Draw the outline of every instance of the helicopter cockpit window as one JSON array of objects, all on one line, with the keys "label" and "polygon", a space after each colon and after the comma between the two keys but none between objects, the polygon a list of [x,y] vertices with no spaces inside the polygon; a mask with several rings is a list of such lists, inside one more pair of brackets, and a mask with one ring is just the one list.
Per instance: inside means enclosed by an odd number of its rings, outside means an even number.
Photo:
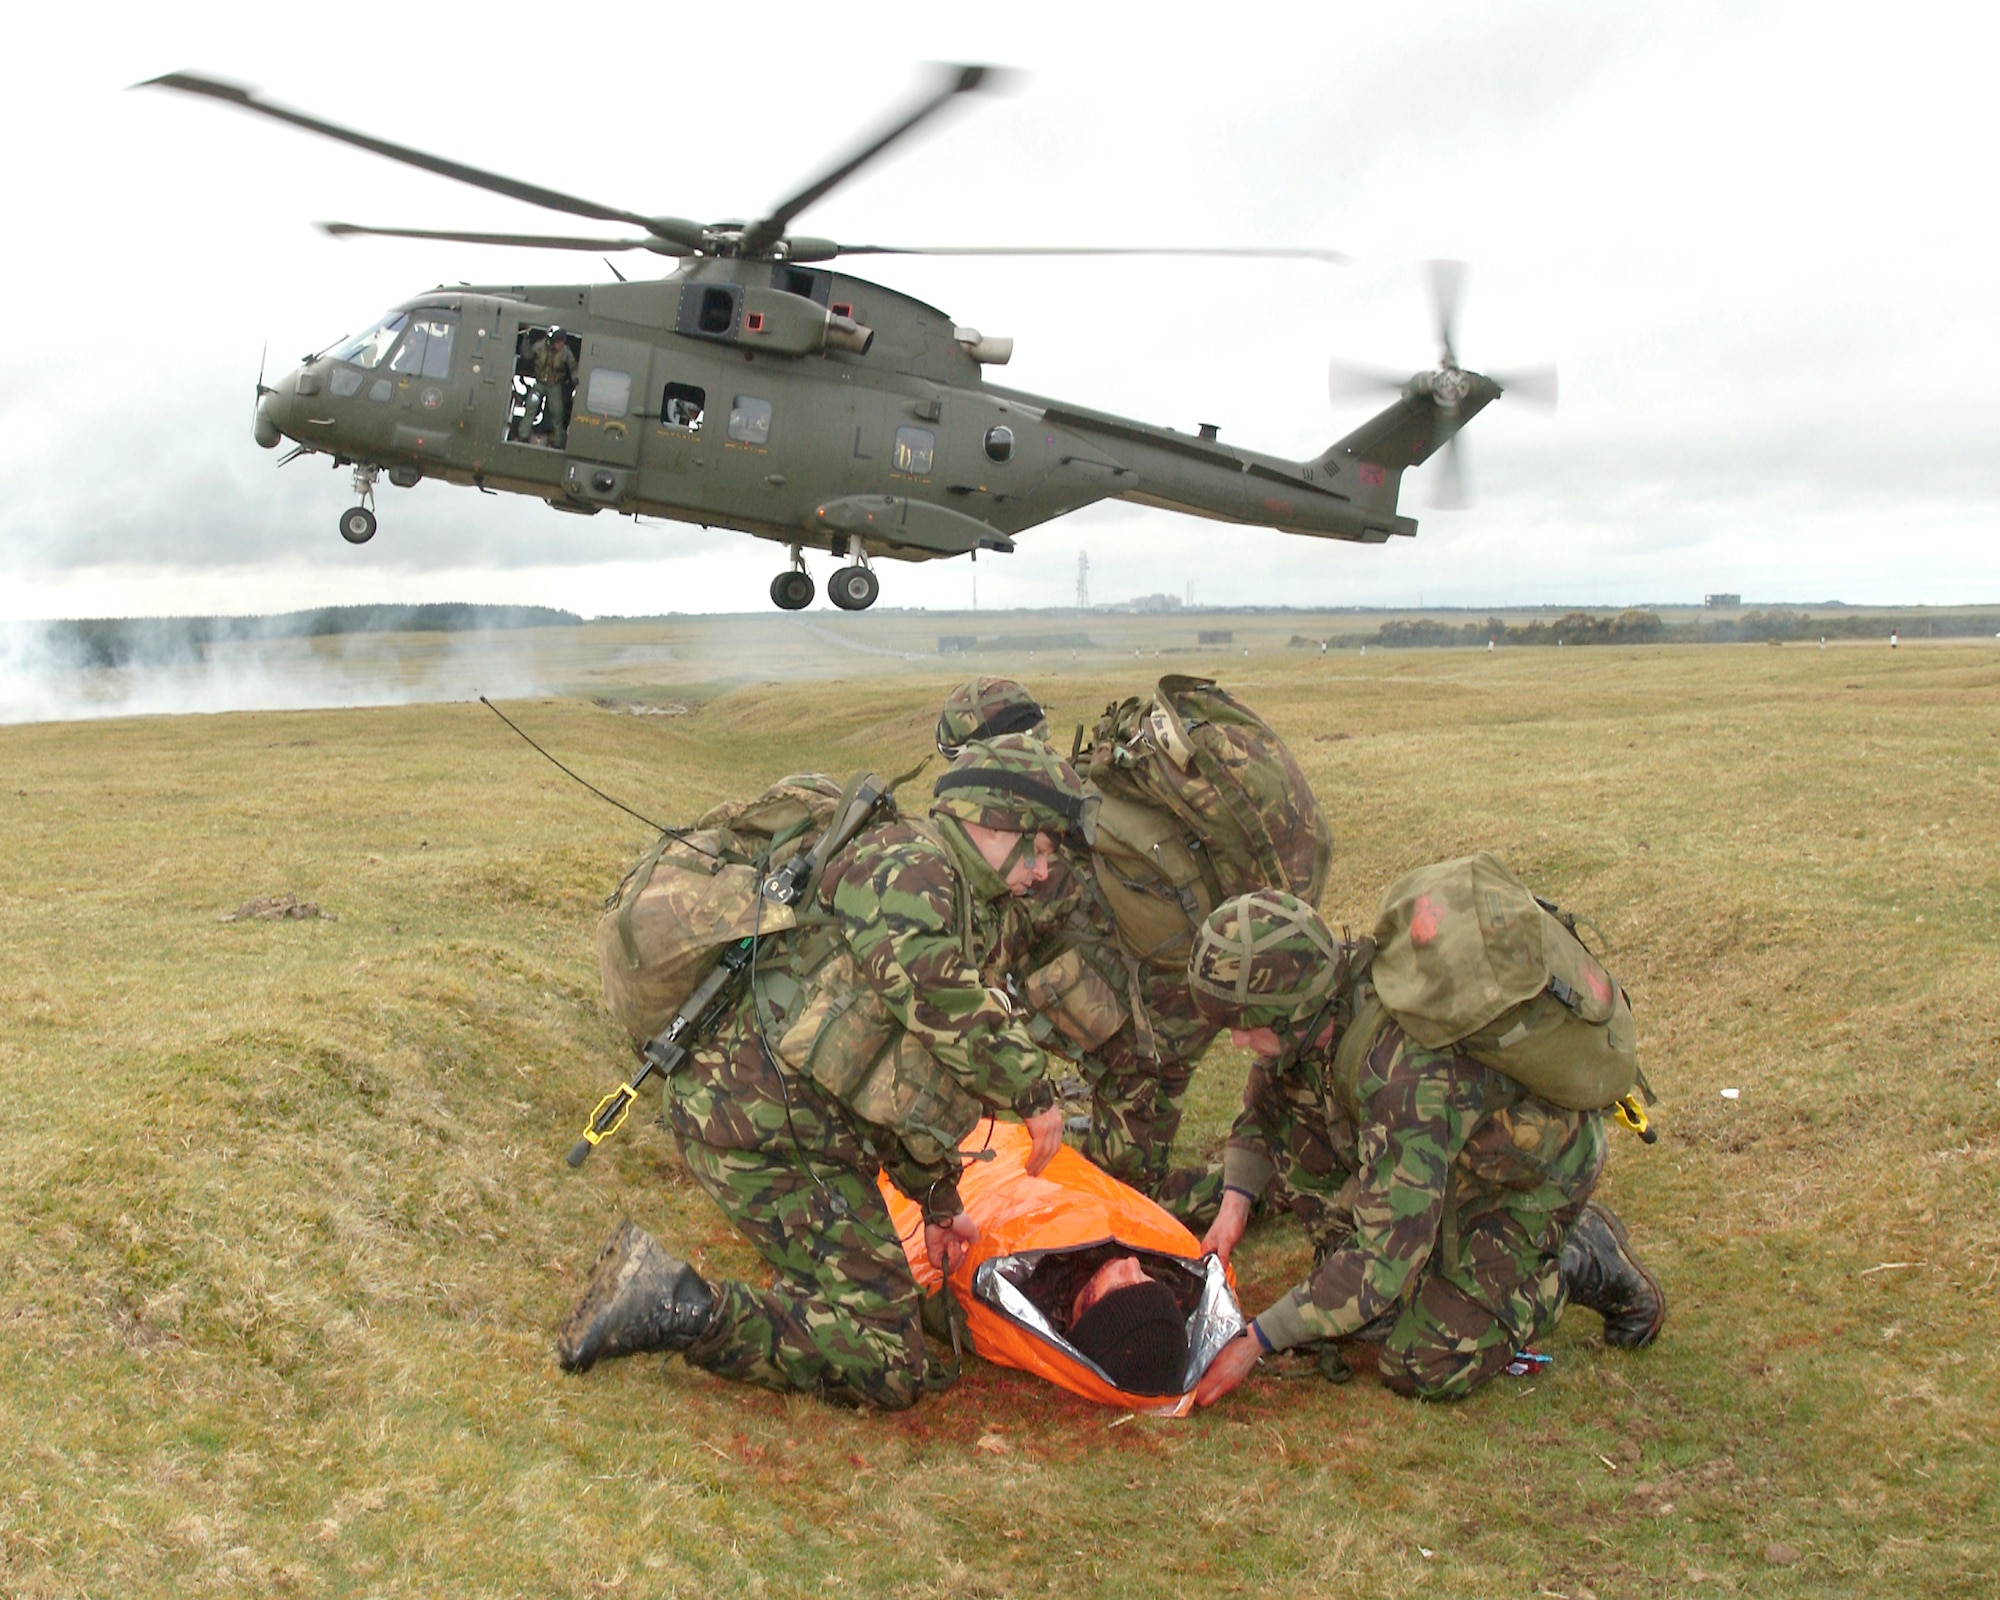
[{"label": "helicopter cockpit window", "polygon": [[347,342],[333,353],[333,360],[369,369],[378,366],[391,349],[407,324],[408,314],[398,312],[390,315],[368,332]]},{"label": "helicopter cockpit window", "polygon": [[768,444],[774,407],[768,401],[748,396],[739,395],[734,398],[727,429],[729,439],[748,445],[762,446]]},{"label": "helicopter cockpit window", "polygon": [[402,375],[442,380],[448,377],[456,318],[438,312],[418,311],[389,363],[389,370]]},{"label": "helicopter cockpit window", "polygon": [[693,433],[700,431],[705,410],[705,391],[701,387],[669,382],[664,389],[661,411],[662,427]]},{"label": "helicopter cockpit window", "polygon": [[929,430],[908,426],[897,428],[892,457],[893,470],[898,473],[919,477],[929,475],[933,469],[936,442],[934,433]]}]

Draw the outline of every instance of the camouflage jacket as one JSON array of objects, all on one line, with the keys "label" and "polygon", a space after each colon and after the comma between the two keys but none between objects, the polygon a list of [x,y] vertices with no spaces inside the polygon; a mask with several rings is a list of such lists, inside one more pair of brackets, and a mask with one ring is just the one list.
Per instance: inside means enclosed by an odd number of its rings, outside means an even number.
[{"label": "camouflage jacket", "polygon": [[[1008,972],[1023,979],[1072,949],[1080,954],[1115,996],[1124,1018],[1113,1034],[1090,1052],[1120,1076],[1163,1067],[1170,1070],[1198,1058],[1219,1031],[1195,1007],[1182,975],[1130,960],[1121,942],[1115,918],[1096,885],[1094,860],[1087,850],[1062,846],[1055,854],[1047,880],[1015,902],[1007,942]],[[1075,1053],[1072,1045],[1053,1035],[1046,1042],[1063,1053]],[[1132,1013],[1135,988],[1139,1015]]]},{"label": "camouflage jacket", "polygon": [[[901,821],[867,832],[832,860],[822,882],[817,910],[900,1031],[921,1043],[960,1086],[991,1110],[1031,1115],[1054,1103],[1043,1054],[989,983],[984,963],[1000,943],[1007,888],[949,822],[936,825],[944,848]],[[936,1219],[959,1210],[954,1181],[959,1166],[955,1150],[920,1158],[891,1128],[868,1121],[773,1053],[799,986],[782,982],[790,954],[810,929],[767,939],[758,950],[759,979],[666,1087],[666,1118],[680,1137],[724,1149],[792,1150],[872,1170],[877,1165]]]},{"label": "camouflage jacket", "polygon": [[1342,1109],[1330,1066],[1338,1039],[1289,1063],[1258,1062],[1225,1154],[1225,1181],[1255,1194],[1279,1167],[1300,1160],[1322,1169],[1298,1174],[1316,1188],[1344,1176],[1341,1198],[1350,1226],[1308,1279],[1256,1318],[1256,1326],[1274,1350],[1316,1339],[1350,1337],[1417,1290],[1426,1267],[1476,1297],[1497,1273],[1529,1276],[1541,1262],[1494,1263],[1477,1249],[1481,1220],[1495,1212],[1552,1212],[1594,1182],[1605,1155],[1600,1115],[1567,1111],[1533,1097],[1513,1080],[1453,1051],[1420,1050],[1387,1018],[1369,1045],[1355,1084],[1353,1119]]}]

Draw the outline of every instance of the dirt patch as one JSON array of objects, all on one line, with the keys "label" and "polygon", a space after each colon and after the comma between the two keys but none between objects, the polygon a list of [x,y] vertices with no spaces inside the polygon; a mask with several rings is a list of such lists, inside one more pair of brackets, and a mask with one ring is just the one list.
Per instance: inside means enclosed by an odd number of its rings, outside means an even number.
[{"label": "dirt patch", "polygon": [[316,901],[300,901],[294,893],[288,893],[278,896],[259,896],[246,901],[233,911],[220,914],[216,920],[222,924],[248,920],[263,921],[298,920],[338,920],[334,914],[323,911]]}]

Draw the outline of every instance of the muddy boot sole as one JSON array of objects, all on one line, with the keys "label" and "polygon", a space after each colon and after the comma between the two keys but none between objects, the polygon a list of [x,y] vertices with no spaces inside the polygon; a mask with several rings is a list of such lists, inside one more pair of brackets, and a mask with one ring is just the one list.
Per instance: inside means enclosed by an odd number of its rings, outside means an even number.
[{"label": "muddy boot sole", "polygon": [[1650,1323],[1636,1336],[1622,1329],[1615,1334],[1610,1321],[1605,1322],[1605,1343],[1613,1348],[1628,1349],[1643,1349],[1655,1341],[1664,1323],[1666,1312],[1666,1301],[1662,1287],[1631,1248],[1628,1230],[1616,1213],[1592,1200],[1586,1207],[1602,1220],[1616,1241],[1620,1254],[1650,1291],[1656,1308],[1655,1314]]}]

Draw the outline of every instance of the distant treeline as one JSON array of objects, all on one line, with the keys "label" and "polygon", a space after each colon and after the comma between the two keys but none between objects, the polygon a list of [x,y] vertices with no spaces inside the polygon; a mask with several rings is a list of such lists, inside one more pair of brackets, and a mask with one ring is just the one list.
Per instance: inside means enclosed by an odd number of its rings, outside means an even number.
[{"label": "distant treeline", "polygon": [[170,617],[61,620],[17,627],[36,627],[42,647],[65,664],[82,667],[117,667],[199,660],[210,645],[281,638],[391,632],[458,632],[580,625],[582,619],[574,613],[541,606],[507,606],[450,603],[415,605],[362,605],[331,607],[264,616]]},{"label": "distant treeline", "polygon": [[1521,646],[1663,643],[1783,642],[1836,638],[1886,638],[1892,630],[1907,638],[1979,637],[2000,634],[2000,610],[1930,613],[1817,614],[1801,610],[1771,609],[1669,624],[1650,610],[1630,609],[1615,613],[1572,612],[1552,620],[1535,620],[1516,627],[1497,617],[1461,624],[1424,618],[1390,620],[1372,632],[1314,638],[1292,635],[1290,648],[1353,648],[1375,644],[1383,648]]}]

